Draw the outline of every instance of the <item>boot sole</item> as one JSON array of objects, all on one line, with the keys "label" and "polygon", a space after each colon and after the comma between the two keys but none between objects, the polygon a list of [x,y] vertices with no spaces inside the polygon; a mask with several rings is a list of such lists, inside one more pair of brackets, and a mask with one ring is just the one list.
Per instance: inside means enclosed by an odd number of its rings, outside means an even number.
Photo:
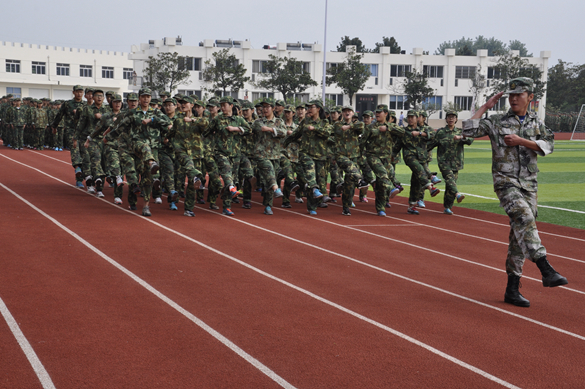
[{"label": "boot sole", "polygon": [[523,302],[518,302],[508,298],[508,297],[505,296],[505,300],[504,298],[505,303],[511,304],[515,306],[522,307],[530,307],[530,302],[528,301],[527,303]]},{"label": "boot sole", "polygon": [[543,286],[546,287],[554,287],[558,286],[567,285],[568,283],[568,282],[565,277],[560,279],[554,282],[545,282],[545,280],[543,280]]}]

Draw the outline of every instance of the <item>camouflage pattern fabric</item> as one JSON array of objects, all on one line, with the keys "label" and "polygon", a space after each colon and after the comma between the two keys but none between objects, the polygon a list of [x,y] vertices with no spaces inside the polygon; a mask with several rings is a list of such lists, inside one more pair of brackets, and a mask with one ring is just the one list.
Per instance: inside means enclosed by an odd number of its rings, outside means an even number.
[{"label": "camouflage pattern fabric", "polygon": [[[330,124],[325,120],[317,119],[316,121],[307,116],[299,125],[284,141],[283,146],[286,147],[292,142],[299,141],[300,145],[299,152],[314,160],[325,161],[329,156],[327,148],[327,140],[331,134],[332,128]],[[309,130],[308,127],[313,127],[315,130]],[[302,166],[304,164],[298,159]]]}]

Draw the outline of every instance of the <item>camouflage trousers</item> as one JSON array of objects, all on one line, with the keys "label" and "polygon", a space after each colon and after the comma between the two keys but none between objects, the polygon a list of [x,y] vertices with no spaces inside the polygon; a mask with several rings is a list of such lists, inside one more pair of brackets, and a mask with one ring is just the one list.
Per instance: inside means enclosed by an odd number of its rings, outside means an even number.
[{"label": "camouflage trousers", "polygon": [[23,148],[24,144],[24,126],[13,126],[12,131],[12,142],[11,144],[13,148]]},{"label": "camouflage trousers", "polygon": [[366,182],[371,183],[376,179],[375,175],[367,162],[367,159],[365,155],[360,156],[358,160],[359,167],[362,173],[363,178]]},{"label": "camouflage trousers", "polygon": [[201,178],[201,170],[200,170],[202,163],[202,159],[192,159],[191,155],[184,151],[178,151],[174,154],[177,161],[178,161],[185,173],[187,177],[187,185],[185,193],[185,198],[184,209],[191,211],[193,210],[196,198],[196,193],[194,185],[194,178],[197,177]]},{"label": "camouflage trousers", "polygon": [[81,163],[81,167],[83,174],[83,176],[87,178],[88,176],[92,177],[89,183],[86,182],[87,185],[93,185],[93,181],[91,181],[97,177],[92,175],[91,167],[92,167],[91,161],[91,157],[89,148],[85,148],[84,145],[85,140],[77,140],[77,149],[79,150],[79,154]]},{"label": "camouflage trousers", "polygon": [[102,166],[102,162],[104,157],[104,145],[100,138],[89,142],[89,146],[86,150],[84,145],[81,146],[87,153],[90,159],[90,171],[94,181],[97,177],[102,178],[102,183],[96,189],[100,192],[103,188],[103,179],[106,175],[104,171]]},{"label": "camouflage trousers", "polygon": [[[120,163],[120,159],[117,140],[104,144],[105,168],[106,175],[112,178],[115,183],[117,177],[122,175]],[[123,186],[119,186],[114,183],[114,197],[118,197],[121,198],[123,194]]]},{"label": "camouflage trousers", "polygon": [[262,188],[263,205],[273,207],[273,188],[276,184],[275,164],[278,164],[279,168],[279,160],[272,160],[255,158],[255,162],[260,176],[260,180],[257,185]]},{"label": "camouflage trousers", "polygon": [[[345,173],[342,197],[342,203],[344,207],[351,207],[356,186],[362,178],[362,176],[358,167],[358,158],[351,159],[345,156],[337,156],[336,161],[339,170]],[[332,177],[331,186],[334,185]],[[335,190],[333,187],[329,190]]]},{"label": "camouflage trousers", "polygon": [[385,210],[385,205],[388,199],[388,189],[390,186],[390,180],[388,176],[388,172],[386,166],[386,159],[375,156],[368,155],[367,160],[368,164],[371,168],[376,177],[375,188],[374,186],[375,200],[375,207],[377,212]]},{"label": "camouflage trousers", "polygon": [[429,180],[427,171],[426,171],[424,166],[425,162],[420,162],[417,158],[412,156],[409,156],[404,159],[406,164],[412,171],[410,184],[411,185],[409,195],[409,204],[411,205],[415,204],[420,198],[421,190],[426,189],[432,185]]},{"label": "camouflage trousers", "polygon": [[36,128],[37,136],[36,142],[35,142],[34,146],[38,149],[43,149],[45,144],[46,144],[45,139],[45,128]]},{"label": "camouflage trousers", "polygon": [[452,208],[458,192],[457,184],[458,174],[458,170],[441,170],[441,174],[445,183],[446,188],[445,188],[443,204],[445,208]]},{"label": "camouflage trousers", "polygon": [[308,211],[312,211],[316,210],[318,205],[321,203],[322,199],[315,199],[313,196],[313,189],[318,188],[326,187],[327,181],[327,168],[326,170],[327,160],[314,160],[305,154],[300,154],[299,158],[299,162],[305,176],[307,189],[307,207]]},{"label": "camouflage trousers", "polygon": [[162,179],[162,186],[164,186],[169,194],[175,190],[175,163],[174,165],[175,156],[174,151],[164,148],[162,148],[158,154],[160,169],[160,175]]},{"label": "camouflage trousers", "polygon": [[[281,175],[285,177],[284,185],[283,190],[283,204],[290,204],[290,196],[291,192],[290,188],[293,181],[297,181],[299,183],[300,187],[304,187],[305,182],[304,177],[302,171],[297,163],[291,162],[289,158],[285,156],[281,156],[280,161],[281,171]],[[302,197],[298,189],[295,197]],[[294,178],[296,173],[296,179]]]},{"label": "camouflage trousers", "polygon": [[[428,166],[429,161],[428,161],[423,164],[422,165],[427,175],[427,178],[430,180],[432,176],[431,172]],[[426,189],[425,187],[421,187],[419,197],[419,199],[424,200],[425,189]]]},{"label": "camouflage trousers", "polygon": [[537,193],[528,191],[514,187],[497,190],[496,193],[500,201],[500,206],[503,207],[510,219],[510,227],[508,254],[506,261],[506,273],[521,276],[524,262],[526,258],[533,262],[535,262],[546,255],[546,249],[542,244],[539,236],[536,224],[537,210]]},{"label": "camouflage trousers", "polygon": [[[336,186],[340,183],[344,181],[341,174],[340,168],[335,157],[329,157],[327,162],[328,162],[327,170],[328,170],[330,177],[330,194],[334,193]],[[322,189],[324,189],[326,194],[326,187]]]},{"label": "camouflage trousers", "polygon": [[63,127],[57,127],[55,134],[53,134],[53,143],[54,147],[63,148],[64,146],[63,139],[64,131]]},{"label": "camouflage trousers", "polygon": [[[73,146],[73,141],[75,134],[75,129],[66,128],[64,134],[64,142],[66,142],[70,149],[70,153],[71,161],[72,165],[74,168],[78,166],[81,167],[83,163],[80,153],[79,146],[80,148],[80,142],[77,142],[77,146]],[[84,176],[90,174],[87,172],[89,174],[84,174]]]},{"label": "camouflage trousers", "polygon": [[233,163],[232,158],[226,156],[221,154],[215,154],[215,162],[217,165],[217,171],[223,180],[224,189],[222,197],[224,209],[231,207],[231,194],[227,188],[234,185],[233,177],[232,172],[233,169],[232,164]]},{"label": "camouflage trousers", "polygon": [[[210,204],[214,204],[216,201],[221,189],[221,182],[215,158],[210,156],[206,156],[202,161],[202,167],[207,171],[208,179],[208,185],[207,183],[208,193],[207,200]],[[197,194],[197,198],[203,198],[203,190],[199,190]]]}]

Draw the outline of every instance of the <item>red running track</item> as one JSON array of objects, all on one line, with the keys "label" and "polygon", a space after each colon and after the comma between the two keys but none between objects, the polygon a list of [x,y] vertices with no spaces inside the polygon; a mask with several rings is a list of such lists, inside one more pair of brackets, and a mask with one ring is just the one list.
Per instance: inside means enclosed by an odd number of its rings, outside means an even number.
[{"label": "red running track", "polygon": [[397,198],[385,219],[374,215],[373,204],[357,203],[351,217],[342,216],[340,206],[333,204],[310,218],[303,204],[294,204],[291,210],[280,209],[278,199],[272,216],[263,215],[258,193],[251,211],[234,206],[235,218],[197,207],[195,219],[167,209],[167,204],[152,206],[152,219],[113,204],[113,190],[106,188],[103,201],[73,187],[73,172],[66,153],[15,151],[0,146],[0,306],[3,316],[0,325],[0,388],[283,388],[483,388],[502,387],[545,388],[581,388],[585,379],[585,315],[584,311],[585,283],[585,234],[580,230],[540,223],[539,228],[553,266],[570,279],[567,287],[543,288],[535,265],[526,263],[522,292],[533,303],[528,309],[503,304],[508,228],[506,217],[457,207],[454,218],[441,214],[439,205],[430,203],[420,216],[406,215],[406,198]]}]

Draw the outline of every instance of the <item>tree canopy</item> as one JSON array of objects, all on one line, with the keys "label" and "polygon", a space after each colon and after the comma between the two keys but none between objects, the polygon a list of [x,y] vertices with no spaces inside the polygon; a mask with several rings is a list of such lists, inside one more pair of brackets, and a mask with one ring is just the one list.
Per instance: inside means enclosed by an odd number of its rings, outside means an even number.
[{"label": "tree canopy", "polygon": [[188,81],[190,75],[189,71],[179,66],[179,63],[182,58],[176,52],[172,53],[159,53],[156,57],[150,56],[146,62],[146,66],[144,70],[144,80],[143,84],[152,90],[159,93],[165,91],[172,93],[180,84],[188,85],[191,81]]},{"label": "tree canopy", "polygon": [[336,84],[350,98],[350,104],[353,104],[353,96],[358,92],[364,88],[366,82],[370,76],[370,67],[366,64],[361,63],[364,54],[348,52],[345,61],[327,70],[326,85]]},{"label": "tree canopy", "polygon": [[390,37],[390,38],[384,36],[382,42],[378,42],[374,45],[377,46],[370,52],[375,53],[379,53],[381,47],[390,47],[390,53],[393,54],[400,54],[401,52],[401,48],[394,37]]},{"label": "tree canopy", "polygon": [[548,73],[547,96],[547,104],[545,108],[565,112],[578,112],[583,104],[585,104],[585,65],[575,65],[559,60],[559,63],[549,69]]},{"label": "tree canopy", "polygon": [[259,88],[281,92],[285,99],[292,97],[292,95],[303,92],[311,86],[318,86],[317,82],[311,78],[310,74],[303,71],[303,62],[293,57],[280,57],[270,54],[270,60],[264,64],[265,73],[259,73],[257,77],[261,78],[254,84]]},{"label": "tree canopy", "polygon": [[546,82],[542,81],[542,72],[538,66],[532,65],[525,59],[518,56],[514,56],[509,52],[499,58],[493,67],[494,77],[491,81],[490,89],[493,94],[504,91],[508,89],[508,84],[511,79],[519,77],[528,77],[534,80],[534,91],[535,99],[538,100],[543,96],[546,90]]},{"label": "tree canopy", "polygon": [[245,77],[246,69],[242,63],[241,65],[234,54],[230,54],[230,48],[225,48],[212,54],[214,64],[210,59],[205,62],[206,66],[202,73],[203,80],[211,85],[207,89],[211,92],[215,93],[216,91],[223,90],[224,96],[228,88],[231,91],[236,92],[244,87],[245,82],[249,81],[250,77]]},{"label": "tree canopy", "polygon": [[341,42],[340,43],[337,47],[337,51],[340,52],[345,52],[347,46],[356,46],[356,52],[361,53],[369,52],[369,51],[358,37],[351,38],[348,36],[346,36],[341,38]]},{"label": "tree canopy", "polygon": [[403,85],[404,89],[404,93],[407,97],[407,100],[414,109],[422,107],[422,102],[433,96],[435,94],[435,90],[428,85],[428,81],[426,75],[415,71],[416,72],[407,72],[405,75],[405,80]]},{"label": "tree canopy", "polygon": [[456,51],[456,55],[469,56],[476,56],[477,50],[488,49],[488,56],[493,56],[502,55],[512,50],[520,50],[520,57],[532,57],[531,53],[529,54],[525,44],[517,40],[511,40],[508,45],[495,37],[487,38],[481,35],[474,39],[463,37],[457,40],[451,41],[446,41],[440,44],[436,50],[434,55],[443,55],[446,48],[454,48]]}]

